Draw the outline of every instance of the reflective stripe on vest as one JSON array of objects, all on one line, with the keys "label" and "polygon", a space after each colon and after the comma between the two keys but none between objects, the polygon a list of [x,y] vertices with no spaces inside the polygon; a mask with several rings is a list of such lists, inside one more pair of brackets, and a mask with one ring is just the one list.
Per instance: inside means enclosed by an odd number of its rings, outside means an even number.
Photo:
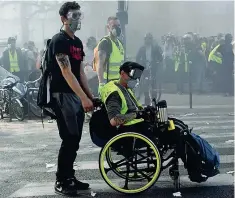
[{"label": "reflective stripe on vest", "polygon": [[209,63],[211,61],[213,61],[219,64],[222,64],[222,59],[220,56],[219,58],[220,54],[221,53],[217,52],[217,48],[218,49],[220,45],[217,45],[210,53],[208,59]]},{"label": "reflective stripe on vest", "polygon": [[[122,92],[119,88],[119,87],[114,84],[118,81],[111,81],[105,85],[104,86],[101,91],[101,94],[100,92],[102,102],[105,104],[107,99],[112,93],[117,91],[120,97],[122,102],[122,106],[120,114],[121,113],[123,116],[128,110],[128,108],[126,100],[123,93]],[[142,119],[134,119],[124,124],[125,126],[132,125],[137,123],[145,121]],[[140,103],[138,102],[133,93],[130,89],[127,89],[128,91],[133,97],[136,103],[139,107],[142,107]]]},{"label": "reflective stripe on vest", "polygon": [[108,80],[114,80],[119,79],[119,71],[120,67],[124,62],[124,49],[122,44],[118,39],[119,49],[117,46],[114,41],[110,40],[112,44],[112,52],[109,59],[109,67],[108,76],[107,75],[107,68],[106,71],[104,73],[104,79],[107,79],[107,76],[108,78]]},{"label": "reflective stripe on vest", "polygon": [[204,41],[201,45],[202,50],[204,54],[204,56],[206,51],[207,45]]},{"label": "reflective stripe on vest", "polygon": [[[181,54],[178,56],[176,56],[175,61],[175,72],[177,72],[179,68],[180,62],[180,60]],[[185,68],[185,72],[188,72],[188,60],[187,59],[188,55],[185,53],[184,52],[185,58],[185,65],[184,63]]]},{"label": "reflective stripe on vest", "polygon": [[10,72],[19,72],[20,70],[18,63],[18,57],[16,51],[14,54],[14,58],[12,55],[9,49],[9,56],[10,68]]}]

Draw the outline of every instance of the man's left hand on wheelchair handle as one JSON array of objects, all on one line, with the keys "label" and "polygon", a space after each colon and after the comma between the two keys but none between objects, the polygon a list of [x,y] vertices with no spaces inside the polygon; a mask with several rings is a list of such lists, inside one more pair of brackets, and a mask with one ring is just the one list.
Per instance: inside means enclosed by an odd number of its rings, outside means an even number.
[{"label": "man's left hand on wheelchair handle", "polygon": [[147,121],[147,120],[151,120],[151,118],[155,117],[156,113],[156,109],[155,108],[151,106],[148,106],[146,107],[142,110],[137,111],[136,114],[137,114],[136,119],[138,119],[142,118]]}]

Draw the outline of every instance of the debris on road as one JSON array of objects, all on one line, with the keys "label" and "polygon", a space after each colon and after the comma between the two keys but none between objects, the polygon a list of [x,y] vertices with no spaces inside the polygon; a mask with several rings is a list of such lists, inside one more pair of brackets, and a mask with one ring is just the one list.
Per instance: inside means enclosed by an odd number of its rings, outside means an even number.
[{"label": "debris on road", "polygon": [[172,194],[174,195],[172,196],[177,197],[182,197],[181,194],[181,192],[177,192]]},{"label": "debris on road", "polygon": [[235,171],[228,171],[227,174],[229,174],[234,175]]},{"label": "debris on road", "polygon": [[92,191],[91,192],[91,196],[94,197],[96,196],[96,193]]},{"label": "debris on road", "polygon": [[180,116],[184,117],[198,115],[195,113],[187,113],[185,114]]},{"label": "debris on road", "polygon": [[229,140],[224,143],[231,144],[229,143],[234,143],[234,140]]},{"label": "debris on road", "polygon": [[46,162],[46,168],[51,168],[55,166],[55,164],[47,164]]}]

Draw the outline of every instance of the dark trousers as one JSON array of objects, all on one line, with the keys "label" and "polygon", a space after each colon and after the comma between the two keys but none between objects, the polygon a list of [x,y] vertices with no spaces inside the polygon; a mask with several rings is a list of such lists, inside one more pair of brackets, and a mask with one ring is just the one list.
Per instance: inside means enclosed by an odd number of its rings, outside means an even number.
[{"label": "dark trousers", "polygon": [[151,129],[151,127],[149,123],[144,121],[145,122],[142,122],[128,126],[121,126],[118,130],[119,133],[132,132],[134,132],[139,133],[148,137],[151,138],[153,137],[153,133]]},{"label": "dark trousers", "polygon": [[140,93],[144,93],[144,104],[146,105],[150,105],[152,99],[157,97],[157,92],[158,92],[157,88],[158,84],[156,76],[156,73],[155,75],[151,74],[149,70],[146,70],[143,74],[141,78],[140,87]]},{"label": "dark trousers", "polygon": [[234,95],[234,81],[233,68],[233,64],[228,64],[224,63],[222,64],[223,70],[221,73],[223,81],[223,89],[224,93],[227,93],[231,95]]},{"label": "dark trousers", "polygon": [[185,84],[188,84],[189,80],[188,72],[185,72],[185,70],[184,65],[180,64],[179,67],[178,71],[176,72],[175,73],[176,78],[177,92],[181,93],[185,93],[186,91],[184,87]]},{"label": "dark trousers", "polygon": [[79,149],[79,145],[81,138],[84,119],[84,112],[80,100],[73,94],[58,93],[53,95],[54,99],[54,105],[53,109],[56,115],[57,119],[57,124],[59,132],[60,137],[62,140],[61,146],[59,151],[58,160],[58,166],[56,176],[58,181],[64,180],[73,177],[75,172],[73,168],[73,165],[76,158],[78,149]]}]

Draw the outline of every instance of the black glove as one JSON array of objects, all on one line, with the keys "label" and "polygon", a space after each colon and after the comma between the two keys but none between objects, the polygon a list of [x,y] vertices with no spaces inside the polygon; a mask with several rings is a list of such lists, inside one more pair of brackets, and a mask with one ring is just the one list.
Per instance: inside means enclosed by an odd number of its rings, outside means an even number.
[{"label": "black glove", "polygon": [[156,109],[153,107],[148,105],[148,106],[144,108],[144,110],[147,114],[151,114],[156,112]]},{"label": "black glove", "polygon": [[94,107],[98,107],[102,105],[102,101],[98,98],[93,98],[92,100]]},{"label": "black glove", "polygon": [[144,112],[146,112],[144,114],[145,118],[143,118],[147,121],[152,122],[155,120],[156,114],[156,109],[155,108],[151,106],[148,106],[144,108]]},{"label": "black glove", "polygon": [[142,110],[138,111],[136,113],[136,119],[146,118],[145,117],[145,112]]}]

